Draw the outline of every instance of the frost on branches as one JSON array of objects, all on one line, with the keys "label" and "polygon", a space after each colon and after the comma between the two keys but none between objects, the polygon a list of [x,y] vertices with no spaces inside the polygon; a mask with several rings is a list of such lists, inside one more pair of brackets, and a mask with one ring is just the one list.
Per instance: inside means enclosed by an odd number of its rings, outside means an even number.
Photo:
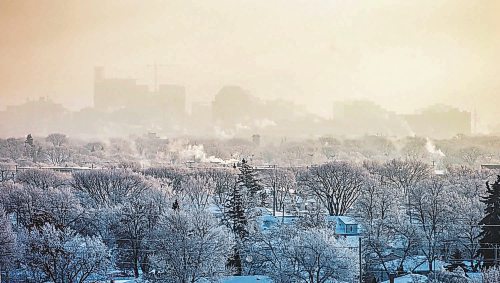
[{"label": "frost on branches", "polygon": [[252,263],[251,270],[259,274],[266,274],[272,277],[275,281],[280,283],[291,282],[299,282],[316,283],[337,281],[352,282],[355,280],[357,266],[358,266],[356,254],[357,248],[343,240],[337,238],[330,229],[298,229],[284,225],[268,233],[263,233],[256,235],[255,244],[251,247]]},{"label": "frost on branches", "polygon": [[35,280],[49,280],[55,283],[84,283],[91,275],[96,275],[105,271],[109,264],[109,254],[106,245],[97,237],[85,237],[78,234],[69,228],[59,230],[49,224],[45,224],[41,229],[28,232],[27,239],[25,243],[25,258],[26,264]]},{"label": "frost on branches", "polygon": [[216,219],[205,211],[196,211],[188,212],[172,210],[163,215],[155,231],[151,236],[149,240],[152,248],[156,252],[151,257],[151,267],[154,271],[147,275],[150,280],[157,282],[197,282],[203,278],[208,279],[215,279],[230,272],[226,269],[227,257],[230,254],[233,247],[232,235],[226,227],[220,225]]}]

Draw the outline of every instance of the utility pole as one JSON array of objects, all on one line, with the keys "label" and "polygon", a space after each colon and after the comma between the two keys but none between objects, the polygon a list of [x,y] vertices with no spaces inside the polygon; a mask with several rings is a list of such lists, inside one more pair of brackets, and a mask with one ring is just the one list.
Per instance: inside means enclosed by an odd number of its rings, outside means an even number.
[{"label": "utility pole", "polygon": [[358,239],[358,245],[359,259],[358,257],[359,263],[359,283],[362,283],[362,241],[360,236]]},{"label": "utility pole", "polygon": [[495,244],[494,247],[494,265],[495,267],[498,266],[498,244]]},{"label": "utility pole", "polygon": [[284,221],[285,215],[284,217],[285,211],[285,200],[284,195],[285,197],[285,191],[283,187],[282,195],[283,193],[282,197],[282,201],[283,199],[282,204],[282,223],[284,223]]},{"label": "utility pole", "polygon": [[274,169],[274,173],[273,188],[273,215],[275,218],[276,214],[276,194],[277,176],[277,170],[276,166],[278,165],[273,165]]}]

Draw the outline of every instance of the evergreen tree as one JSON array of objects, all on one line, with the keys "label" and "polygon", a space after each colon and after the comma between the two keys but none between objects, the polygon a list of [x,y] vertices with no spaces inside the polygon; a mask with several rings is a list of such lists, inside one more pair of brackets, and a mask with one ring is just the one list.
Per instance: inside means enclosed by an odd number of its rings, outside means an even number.
[{"label": "evergreen tree", "polygon": [[483,197],[481,201],[486,204],[485,212],[485,216],[479,223],[481,226],[481,232],[479,236],[480,249],[477,253],[483,257],[483,268],[487,268],[498,265],[500,262],[500,192],[500,175],[497,180],[492,186],[488,182],[486,183],[487,189],[487,196]]},{"label": "evergreen tree", "polygon": [[24,143],[25,155],[26,157],[31,158],[32,158],[33,162],[36,162],[36,149],[35,147],[33,138],[31,134],[28,134]]},{"label": "evergreen tree", "polygon": [[32,147],[34,146],[34,142],[33,138],[31,134],[28,134],[25,142],[26,144]]},{"label": "evergreen tree", "polygon": [[249,208],[257,206],[259,203],[256,197],[260,198],[260,203],[263,203],[265,199],[265,194],[261,185],[258,178],[257,173],[248,163],[244,158],[239,169],[241,171],[238,175],[237,184],[241,189],[241,191],[245,193],[248,198],[248,202]]},{"label": "evergreen tree", "polygon": [[247,219],[245,213],[245,209],[242,194],[239,186],[235,184],[226,204],[226,217],[228,226],[232,231],[236,237],[236,244],[233,251],[233,254],[230,256],[228,264],[231,267],[236,269],[236,275],[241,275],[242,271],[241,252],[243,243],[247,238],[248,234],[247,225]]},{"label": "evergreen tree", "polygon": [[177,199],[176,199],[173,204],[172,207],[173,210],[175,211],[179,210],[179,204]]}]

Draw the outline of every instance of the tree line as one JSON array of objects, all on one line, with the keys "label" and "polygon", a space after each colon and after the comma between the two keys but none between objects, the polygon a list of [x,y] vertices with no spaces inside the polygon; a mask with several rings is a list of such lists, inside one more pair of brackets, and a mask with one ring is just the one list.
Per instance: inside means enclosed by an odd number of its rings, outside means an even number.
[{"label": "tree line", "polygon": [[[326,282],[330,280],[354,281],[358,275],[358,265],[362,265],[365,280],[372,280],[381,272],[386,274],[411,272],[404,264],[414,256],[424,256],[430,271],[441,274],[433,268],[437,261],[446,262],[449,271],[460,269],[464,272],[477,272],[499,265],[500,185],[493,171],[475,170],[465,166],[449,167],[446,174],[436,174],[430,165],[414,159],[358,163],[339,161],[304,167],[277,167],[262,171],[256,171],[246,159],[233,168],[209,168],[159,167],[144,169],[103,169],[76,171],[70,174],[46,170],[32,169],[21,171],[13,179],[0,182],[0,269],[4,277],[27,282],[86,282],[90,280],[105,280],[115,269],[152,282],[198,282],[203,279],[216,279],[229,274],[254,274],[269,275],[276,282]],[[358,247],[336,234],[329,216],[346,216],[355,218],[362,226],[363,254],[361,263],[357,258]],[[262,227],[262,219],[270,219],[276,223],[267,230]],[[269,216],[267,210],[283,217],[281,222]],[[291,225],[284,220],[285,214],[295,220]]]}]

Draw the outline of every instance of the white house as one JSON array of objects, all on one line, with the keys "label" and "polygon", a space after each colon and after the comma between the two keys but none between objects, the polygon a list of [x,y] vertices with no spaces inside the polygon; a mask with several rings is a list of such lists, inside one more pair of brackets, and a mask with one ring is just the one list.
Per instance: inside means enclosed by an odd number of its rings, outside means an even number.
[{"label": "white house", "polygon": [[326,221],[335,221],[336,225],[335,224],[336,229],[335,230],[336,234],[340,235],[349,236],[359,235],[360,232],[359,225],[355,220],[354,218],[346,216],[328,216]]},{"label": "white house", "polygon": [[[346,216],[327,216],[326,220],[331,223],[335,222],[335,234],[342,236],[359,236],[360,232],[359,224],[355,220],[354,218]],[[269,214],[258,217],[259,225],[263,230],[267,230],[271,228],[277,224],[284,222],[286,224],[291,224],[296,221],[300,218],[297,216],[288,215],[284,217],[280,216],[273,216]]]}]

